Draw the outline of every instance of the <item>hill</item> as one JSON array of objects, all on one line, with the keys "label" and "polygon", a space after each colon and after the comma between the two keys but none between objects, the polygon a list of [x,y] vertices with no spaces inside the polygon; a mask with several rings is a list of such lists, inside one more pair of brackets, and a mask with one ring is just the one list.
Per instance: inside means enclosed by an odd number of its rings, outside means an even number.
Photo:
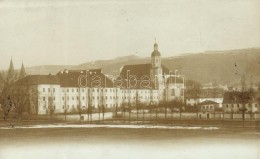
[{"label": "hill", "polygon": [[[224,84],[228,84],[232,85],[236,83],[240,83],[240,79],[242,75],[245,75],[248,83],[253,82],[255,83],[260,82],[260,48],[254,48],[250,49],[231,50],[223,51],[210,51],[202,53],[190,54],[185,54],[177,56],[171,57],[162,57],[162,63],[171,70],[178,70],[178,72],[185,75],[187,79],[192,79],[198,81],[202,83],[214,82]],[[50,73],[54,74],[63,69],[81,69],[102,68],[103,73],[113,75],[119,74],[120,68],[124,65],[128,64],[133,64],[150,63],[150,57],[145,57],[145,58],[132,55],[132,56],[119,57],[115,59],[111,60],[99,60],[85,63],[75,66],[41,66],[26,68],[26,71],[30,74],[46,74]]]}]

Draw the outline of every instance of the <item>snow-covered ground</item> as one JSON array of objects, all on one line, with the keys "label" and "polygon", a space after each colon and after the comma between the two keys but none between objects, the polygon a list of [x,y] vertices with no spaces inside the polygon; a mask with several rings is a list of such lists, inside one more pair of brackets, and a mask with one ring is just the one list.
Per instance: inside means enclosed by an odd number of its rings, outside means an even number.
[{"label": "snow-covered ground", "polygon": [[88,124],[44,124],[40,125],[36,125],[20,126],[15,126],[14,128],[10,127],[0,127],[0,129],[32,129],[51,128],[117,128],[132,129],[136,129],[140,128],[145,129],[178,129],[197,130],[217,130],[220,128],[216,127],[209,127],[191,126],[164,126],[146,125],[106,125]]}]

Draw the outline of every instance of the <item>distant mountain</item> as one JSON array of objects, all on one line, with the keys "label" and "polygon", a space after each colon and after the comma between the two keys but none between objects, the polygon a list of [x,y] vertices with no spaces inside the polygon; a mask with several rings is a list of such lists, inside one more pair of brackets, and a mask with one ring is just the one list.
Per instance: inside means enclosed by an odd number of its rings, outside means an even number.
[{"label": "distant mountain", "polygon": [[42,66],[38,66],[28,67],[26,69],[26,73],[29,74],[55,74],[61,70],[66,69],[70,69],[76,66],[70,65],[40,65]]},{"label": "distant mountain", "polygon": [[[254,48],[250,49],[233,50],[223,51],[210,51],[203,53],[189,54],[185,54],[177,56],[171,57],[162,57],[162,63],[171,70],[178,70],[178,72],[185,75],[187,79],[192,79],[198,81],[202,83],[214,82],[224,84],[235,84],[239,83],[242,75],[245,75],[248,83],[253,82],[260,82],[260,48]],[[140,57],[133,55],[129,56],[119,57],[112,60],[99,60],[85,63],[75,66],[62,66],[58,65],[58,66],[53,65],[49,66],[38,66],[34,67],[26,68],[26,71],[30,74],[47,74],[49,73],[54,74],[61,70],[65,69],[82,69],[101,68],[104,74],[116,75],[120,73],[120,69],[123,65],[132,64],[150,63],[150,57]]]}]

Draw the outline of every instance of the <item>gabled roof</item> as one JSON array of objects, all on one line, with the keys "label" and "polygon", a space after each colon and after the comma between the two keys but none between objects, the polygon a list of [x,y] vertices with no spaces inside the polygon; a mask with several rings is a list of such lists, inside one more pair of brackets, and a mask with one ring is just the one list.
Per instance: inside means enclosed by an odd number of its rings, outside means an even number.
[{"label": "gabled roof", "polygon": [[[150,77],[150,71],[152,67],[152,66],[149,62],[148,64],[144,64],[128,65],[124,65],[121,70],[120,73],[120,77],[124,78],[125,80],[127,77],[127,72],[129,69],[129,75],[134,75],[139,79],[143,78],[142,77],[142,76],[146,76]],[[163,65],[162,66],[163,75],[165,74],[169,74],[169,69],[167,68]]]},{"label": "gabled roof", "polygon": [[56,75],[59,77],[60,81],[61,87],[101,87],[113,87],[113,82],[101,72],[101,69],[93,69],[89,70],[67,70],[61,71]]},{"label": "gabled roof", "polygon": [[15,85],[38,85],[42,84],[53,85],[58,85],[60,84],[60,80],[59,80],[58,76],[54,75],[29,75],[15,82]]},{"label": "gabled roof", "polygon": [[[120,73],[119,78],[116,79],[122,79],[122,85],[124,88],[135,89],[148,89],[147,87],[143,87],[141,83],[143,81],[141,80],[146,80],[150,79],[150,88],[153,89],[155,88],[155,84],[151,81],[150,76],[150,71],[152,67],[152,66],[149,62],[148,64],[144,64],[128,65],[124,65],[120,71]],[[128,88],[129,84],[128,85],[127,81],[128,76],[133,76],[138,80],[136,81],[133,79],[129,79],[130,84],[134,85],[136,86]],[[169,74],[169,69],[162,65],[163,76],[165,74]],[[127,77],[127,74],[128,70],[129,72],[129,73]],[[134,84],[137,83],[136,85]]]},{"label": "gabled roof", "polygon": [[206,105],[213,104],[217,104],[219,103],[209,100],[205,100],[207,101],[204,101],[198,104],[201,105]]}]

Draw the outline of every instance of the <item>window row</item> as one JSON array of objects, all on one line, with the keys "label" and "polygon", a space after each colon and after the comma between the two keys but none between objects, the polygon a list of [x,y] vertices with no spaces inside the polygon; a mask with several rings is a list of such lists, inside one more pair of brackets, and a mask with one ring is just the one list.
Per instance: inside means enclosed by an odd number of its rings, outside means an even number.
[{"label": "window row", "polygon": [[49,91],[47,92],[51,92],[51,89],[54,94],[55,92],[55,88],[50,89],[52,88],[43,88],[42,92],[43,91],[44,92]]},{"label": "window row", "polygon": [[[229,108],[229,106],[232,108],[238,108],[243,107],[243,104],[234,104],[228,105],[227,103],[226,108]],[[259,105],[257,104],[244,104],[245,107],[249,107],[247,106],[254,107],[255,106],[256,107]]]},{"label": "window row", "polygon": [[55,95],[54,97],[49,97],[45,98],[47,97],[43,97],[43,101],[46,101],[48,98],[48,101],[55,101],[56,97],[55,99]]}]

